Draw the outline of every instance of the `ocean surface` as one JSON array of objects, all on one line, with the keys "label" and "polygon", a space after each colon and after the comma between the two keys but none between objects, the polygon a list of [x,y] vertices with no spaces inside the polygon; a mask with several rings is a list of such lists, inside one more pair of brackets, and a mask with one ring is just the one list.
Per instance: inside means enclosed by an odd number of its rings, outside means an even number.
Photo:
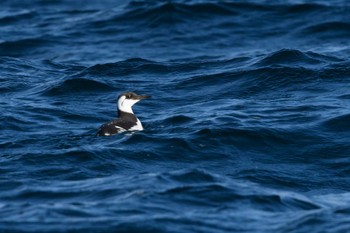
[{"label": "ocean surface", "polygon": [[[289,232],[297,233],[322,232],[350,232],[350,2],[346,0],[226,1],[204,0],[142,1],[88,0],[1,0],[0,16],[0,232],[172,232],[176,233]],[[134,105],[134,111],[143,123],[145,131],[104,137],[95,136],[100,125],[116,117],[118,95],[126,91],[153,96]]]}]

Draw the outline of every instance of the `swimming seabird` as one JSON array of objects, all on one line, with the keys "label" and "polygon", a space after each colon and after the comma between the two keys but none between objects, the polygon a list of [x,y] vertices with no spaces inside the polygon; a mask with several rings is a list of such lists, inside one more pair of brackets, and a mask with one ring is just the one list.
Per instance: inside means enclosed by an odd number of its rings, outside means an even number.
[{"label": "swimming seabird", "polygon": [[102,125],[97,132],[97,136],[110,136],[119,133],[127,131],[142,131],[143,127],[139,119],[135,115],[132,109],[133,105],[143,99],[149,98],[151,96],[143,95],[138,95],[132,92],[127,92],[120,95],[118,99],[118,118]]}]

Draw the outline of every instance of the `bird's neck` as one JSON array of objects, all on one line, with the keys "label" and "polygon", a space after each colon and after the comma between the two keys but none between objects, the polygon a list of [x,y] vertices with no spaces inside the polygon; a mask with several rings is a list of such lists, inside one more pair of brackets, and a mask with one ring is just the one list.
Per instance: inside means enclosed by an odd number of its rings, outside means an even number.
[{"label": "bird's neck", "polygon": [[134,114],[132,109],[131,106],[119,105],[118,106],[118,112],[122,112]]},{"label": "bird's neck", "polygon": [[121,118],[133,120],[137,121],[139,119],[133,114],[132,110],[131,112],[125,112],[119,109],[118,110],[118,118]]}]

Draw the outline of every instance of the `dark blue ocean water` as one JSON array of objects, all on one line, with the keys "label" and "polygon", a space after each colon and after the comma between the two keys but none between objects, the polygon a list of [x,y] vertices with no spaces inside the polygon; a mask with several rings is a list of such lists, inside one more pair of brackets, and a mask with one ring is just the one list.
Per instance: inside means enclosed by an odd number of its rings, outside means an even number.
[{"label": "dark blue ocean water", "polygon": [[[329,1],[322,0],[256,1],[138,1],[2,0],[0,11],[0,232],[211,232],[350,232],[350,4],[347,0]],[[135,105],[134,110],[146,129],[142,132],[121,134],[110,137],[94,137],[99,126],[115,117],[117,96],[126,90],[153,96]]]}]

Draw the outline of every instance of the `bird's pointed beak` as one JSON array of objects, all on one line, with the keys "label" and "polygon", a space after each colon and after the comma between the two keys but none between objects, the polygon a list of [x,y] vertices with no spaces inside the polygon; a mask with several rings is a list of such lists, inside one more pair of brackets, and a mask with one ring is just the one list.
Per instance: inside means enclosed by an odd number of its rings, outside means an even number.
[{"label": "bird's pointed beak", "polygon": [[147,95],[138,95],[137,98],[138,99],[140,100],[143,99],[151,98],[151,96]]}]

